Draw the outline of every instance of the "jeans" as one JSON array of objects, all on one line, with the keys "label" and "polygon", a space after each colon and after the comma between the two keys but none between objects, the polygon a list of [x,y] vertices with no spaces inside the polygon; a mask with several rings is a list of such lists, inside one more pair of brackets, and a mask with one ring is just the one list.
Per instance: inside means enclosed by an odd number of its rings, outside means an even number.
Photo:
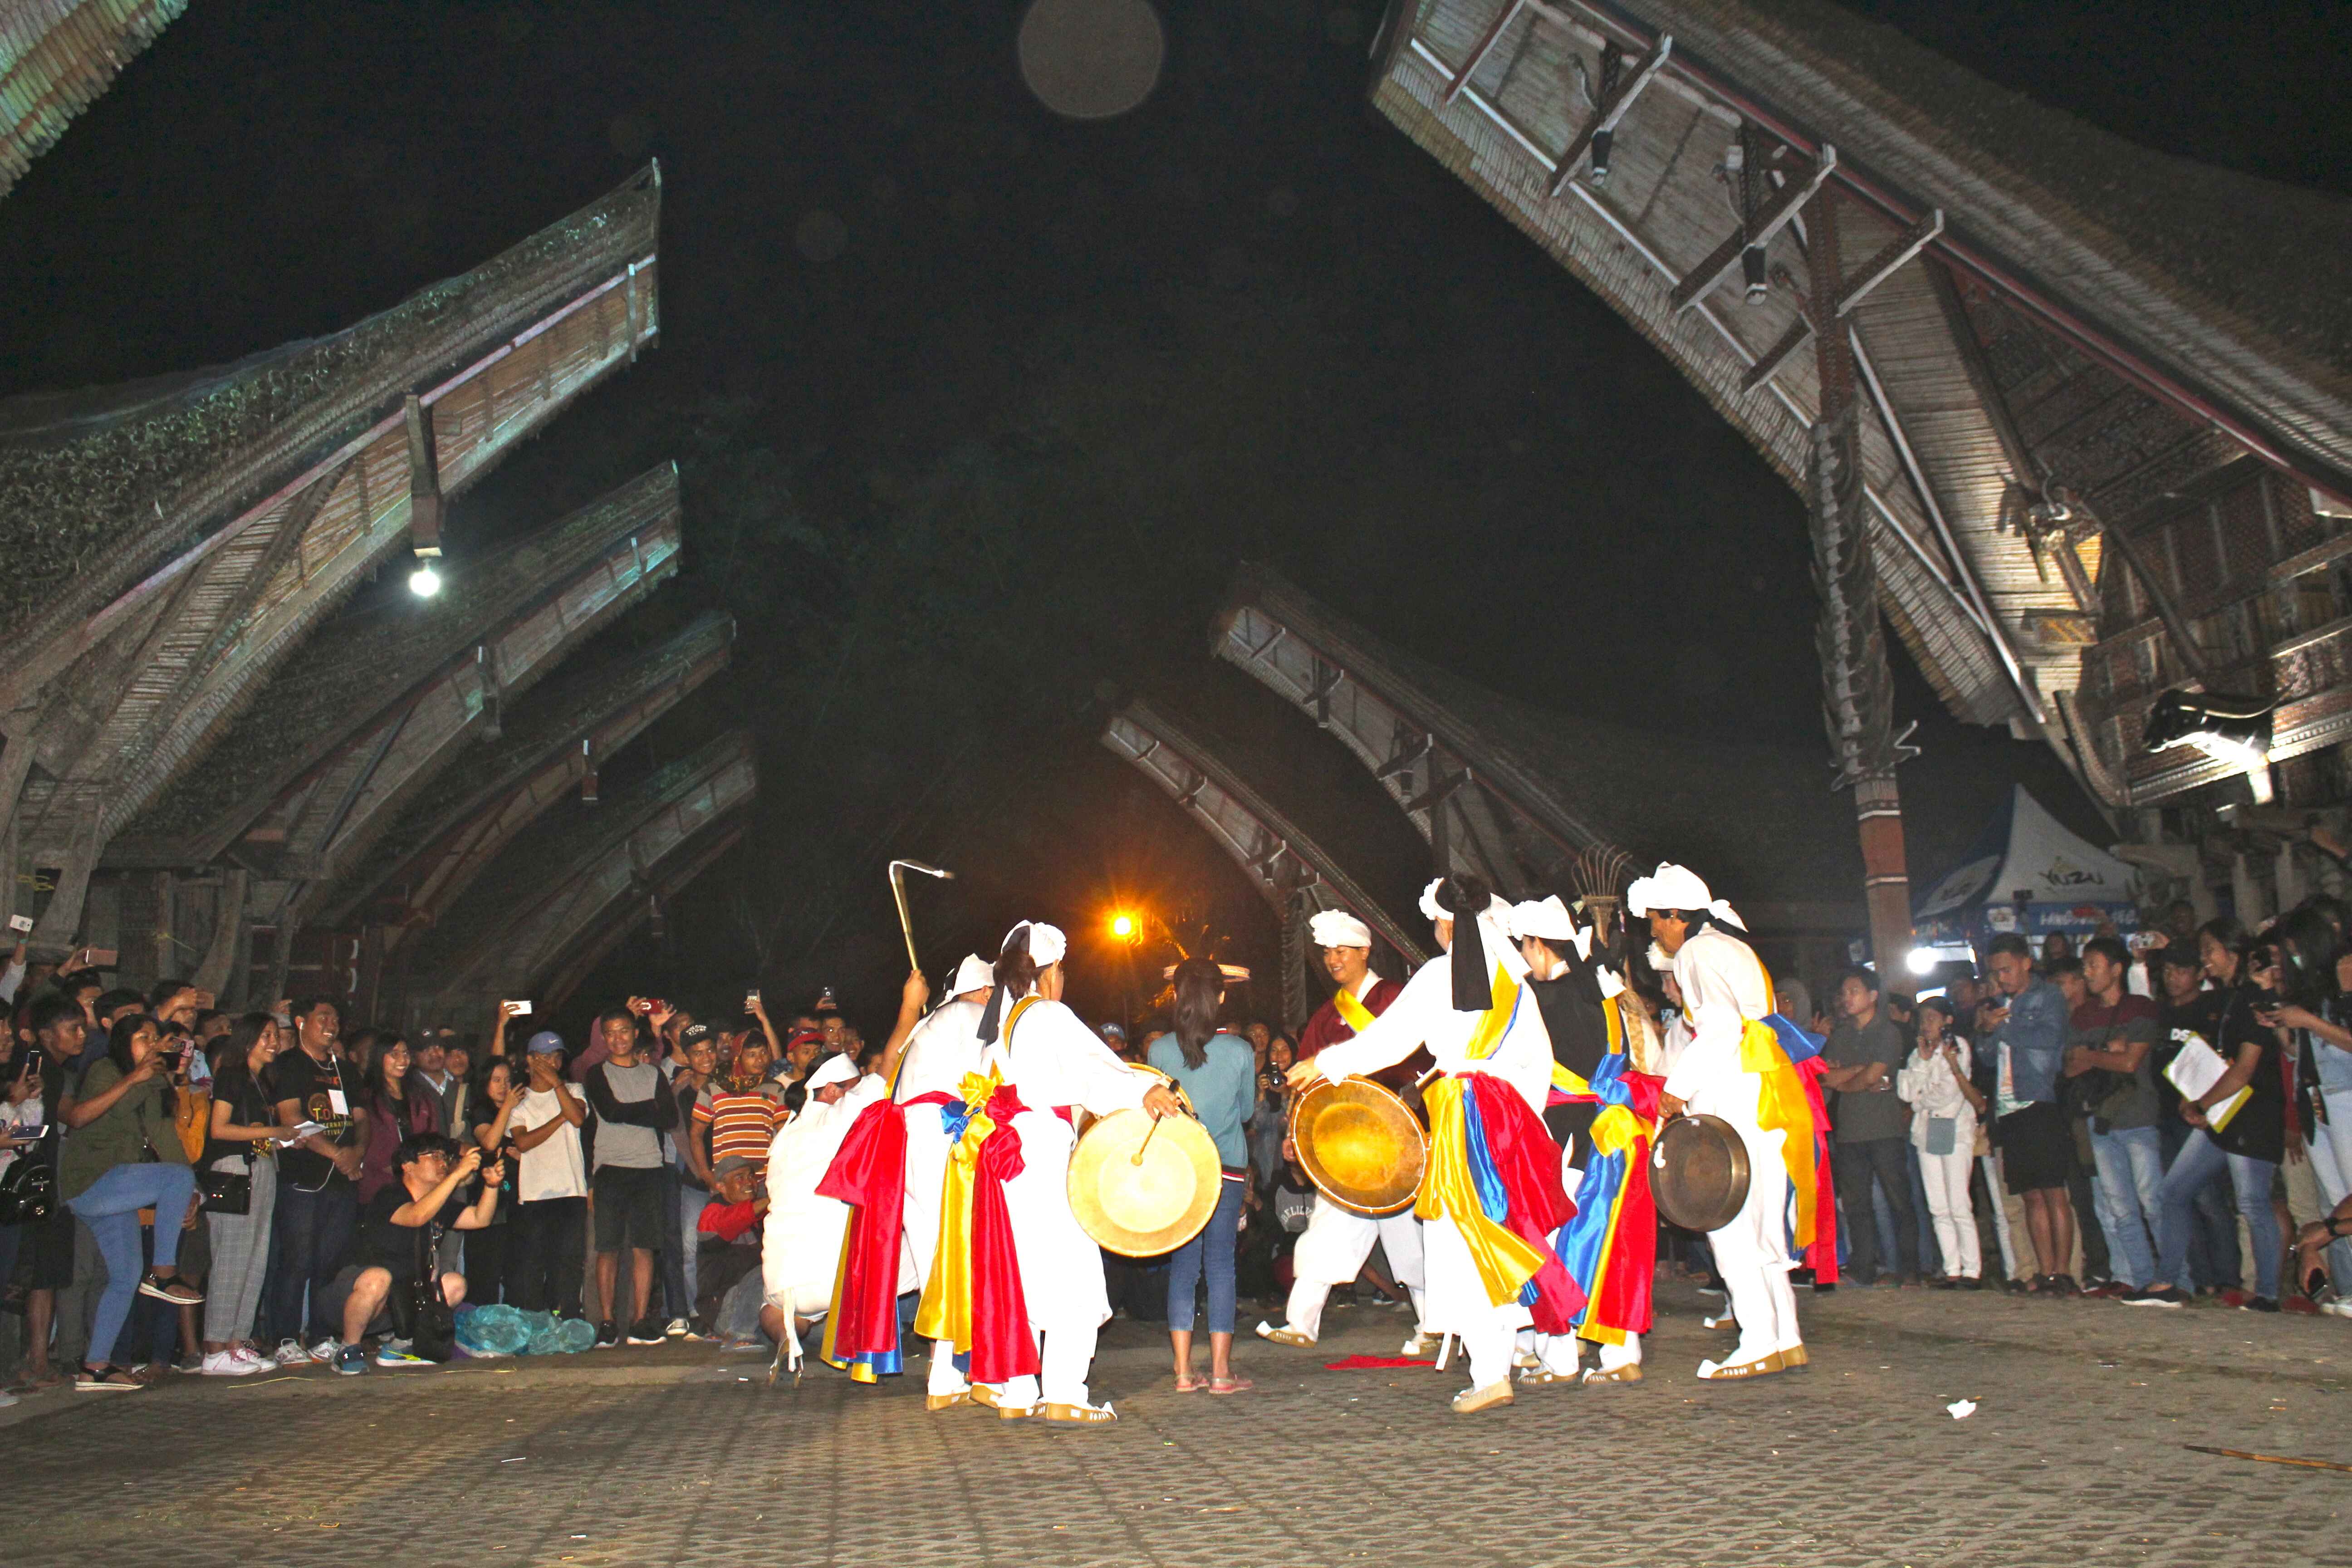
[{"label": "jeans", "polygon": [[1832,1173],[1852,1237],[1851,1272],[1855,1283],[1867,1284],[1878,1272],[1878,1235],[1873,1216],[1872,1189],[1874,1177],[1884,1189],[1893,1216],[1899,1273],[1915,1278],[1919,1272],[1917,1217],[1912,1207],[1907,1142],[1900,1137],[1837,1142],[1832,1148]]},{"label": "jeans", "polygon": [[2163,1281],[2179,1287],[2186,1275],[2192,1212],[2197,1190],[2225,1167],[2235,1193],[2237,1211],[2245,1219],[2255,1257],[2256,1295],[2275,1301],[2278,1296],[2282,1243],[2270,1196],[2276,1163],[2224,1152],[2203,1129],[2194,1130],[2161,1185],[2162,1221],[2159,1234],[2162,1252],[2158,1271]]},{"label": "jeans", "polygon": [[1168,1275],[1167,1312],[1171,1331],[1191,1332],[1195,1320],[1195,1292],[1206,1267],[1209,1333],[1230,1334],[1235,1331],[1235,1245],[1244,1191],[1243,1181],[1222,1180],[1217,1205],[1202,1231],[1172,1253]]},{"label": "jeans", "polygon": [[2163,1176],[2160,1137],[2154,1125],[2100,1132],[2095,1127],[2090,1133],[2097,1178],[2099,1220],[2105,1232],[2116,1280],[2137,1289],[2153,1282],[2155,1259],[2151,1237],[2160,1213],[2158,1193]]},{"label": "jeans", "polygon": [[[2352,1089],[2337,1089],[2322,1096],[2325,1119],[2310,1130],[2309,1153],[2315,1176],[2330,1211],[2352,1191]],[[2352,1300],[2352,1238],[2338,1238],[2324,1253],[2338,1296]]]},{"label": "jeans", "polygon": [[[2242,1264],[2227,1171],[2214,1171],[2194,1194],[2186,1278],[2168,1281],[2181,1288],[2236,1289],[2242,1284]],[[2159,1118],[2158,1131],[2167,1173],[2172,1169],[2191,1135],[2197,1131],[2174,1110]],[[2159,1213],[2158,1235],[2161,1252],[2161,1221]]]},{"label": "jeans", "polygon": [[281,1182],[272,1222],[272,1282],[268,1295],[274,1333],[282,1338],[294,1338],[305,1342],[339,1337],[341,1324],[324,1316],[320,1297],[354,1251],[358,1202],[350,1183],[331,1178],[325,1185],[310,1191],[293,1182]]},{"label": "jeans", "polygon": [[93,1354],[110,1354],[136,1294],[144,1269],[138,1210],[152,1206],[157,1210],[153,1260],[156,1268],[175,1267],[182,1222],[194,1190],[194,1176],[187,1165],[142,1163],[114,1165],[68,1205],[90,1231],[108,1268],[108,1284],[99,1302],[89,1341]]},{"label": "jeans", "polygon": [[694,1317],[699,1287],[699,1219],[711,1200],[708,1190],[679,1181],[677,1206],[680,1243],[678,1249],[679,1278],[683,1287],[683,1307],[673,1310],[673,1316]]}]

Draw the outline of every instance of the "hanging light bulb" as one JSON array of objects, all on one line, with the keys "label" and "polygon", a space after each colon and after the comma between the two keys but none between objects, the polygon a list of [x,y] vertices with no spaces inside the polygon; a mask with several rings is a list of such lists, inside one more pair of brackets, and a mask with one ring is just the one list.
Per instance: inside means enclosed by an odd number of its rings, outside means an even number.
[{"label": "hanging light bulb", "polygon": [[420,561],[409,580],[409,586],[413,594],[421,598],[431,598],[437,595],[443,584],[441,577],[429,562]]}]

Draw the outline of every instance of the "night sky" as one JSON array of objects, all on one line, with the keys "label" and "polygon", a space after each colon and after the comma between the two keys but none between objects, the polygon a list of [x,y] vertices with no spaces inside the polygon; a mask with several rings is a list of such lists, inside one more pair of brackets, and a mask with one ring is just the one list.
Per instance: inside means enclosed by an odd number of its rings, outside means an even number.
[{"label": "night sky", "polygon": [[[649,640],[712,603],[740,618],[736,670],[666,719],[606,789],[734,721],[758,731],[763,794],[749,845],[591,984],[719,996],[755,974],[779,997],[832,982],[873,1032],[889,1004],[898,938],[880,868],[896,852],[956,867],[961,880],[917,891],[932,969],[1030,913],[1076,927],[1133,896],[1244,960],[1272,957],[1267,909],[1176,808],[1096,744],[1105,703],[1138,689],[1255,741],[1269,792],[1346,820],[1368,880],[1402,891],[1421,854],[1402,817],[1335,745],[1206,653],[1208,618],[1239,558],[1265,559],[1378,633],[1500,691],[1598,717],[1822,742],[1800,502],[1634,332],[1364,104],[1372,6],[1276,0],[1168,5],[1168,73],[1147,106],[1107,124],[1056,121],[1013,68],[1018,7],[413,0],[276,5],[197,0],[0,206],[0,394],[114,381],[226,360],[349,322],[485,258],[659,157],[665,173],[661,343],[455,505],[450,550],[539,525],[666,456],[685,468],[688,570],[581,660]],[[2312,2],[2247,13],[2177,0],[1853,0],[1986,76],[2163,150],[2326,189],[2347,181],[2331,75],[2352,48],[2352,7]],[[1906,665],[1901,714],[1925,719],[1930,765],[2058,777],[2047,753],[1947,723]],[[1109,1005],[1099,943],[1083,941],[1076,1000]]]}]

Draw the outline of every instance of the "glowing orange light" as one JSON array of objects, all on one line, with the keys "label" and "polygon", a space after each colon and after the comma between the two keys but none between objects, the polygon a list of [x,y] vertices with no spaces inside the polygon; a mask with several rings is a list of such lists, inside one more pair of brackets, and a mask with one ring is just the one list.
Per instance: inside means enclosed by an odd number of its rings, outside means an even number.
[{"label": "glowing orange light", "polygon": [[1125,911],[1113,914],[1109,925],[1109,930],[1114,938],[1122,941],[1132,941],[1139,932],[1139,923],[1134,916]]}]

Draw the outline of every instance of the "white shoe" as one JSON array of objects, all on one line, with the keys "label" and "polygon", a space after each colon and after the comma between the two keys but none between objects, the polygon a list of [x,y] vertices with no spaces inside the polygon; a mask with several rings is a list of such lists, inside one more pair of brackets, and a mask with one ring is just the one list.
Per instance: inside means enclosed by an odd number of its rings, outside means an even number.
[{"label": "white shoe", "polygon": [[310,1347],[308,1354],[311,1361],[323,1363],[332,1362],[342,1348],[341,1342],[332,1337],[326,1337]]},{"label": "white shoe", "polygon": [[1421,1330],[1403,1343],[1400,1352],[1402,1356],[1418,1357],[1434,1354],[1443,1345],[1442,1337]]},{"label": "white shoe", "polygon": [[668,1321],[664,1331],[665,1338],[682,1339],[689,1334],[690,1325],[687,1318],[677,1317]]},{"label": "white shoe", "polygon": [[311,1364],[312,1360],[308,1350],[297,1340],[289,1338],[281,1341],[275,1352],[266,1359],[278,1367],[300,1367]]},{"label": "white shoe", "polygon": [[259,1370],[258,1363],[248,1363],[238,1359],[233,1352],[224,1352],[206,1353],[203,1358],[199,1371],[201,1375],[231,1377],[249,1375]]},{"label": "white shoe", "polygon": [[232,1348],[227,1353],[234,1359],[246,1363],[257,1371],[273,1363],[271,1358],[264,1357],[249,1346],[238,1345]]}]

